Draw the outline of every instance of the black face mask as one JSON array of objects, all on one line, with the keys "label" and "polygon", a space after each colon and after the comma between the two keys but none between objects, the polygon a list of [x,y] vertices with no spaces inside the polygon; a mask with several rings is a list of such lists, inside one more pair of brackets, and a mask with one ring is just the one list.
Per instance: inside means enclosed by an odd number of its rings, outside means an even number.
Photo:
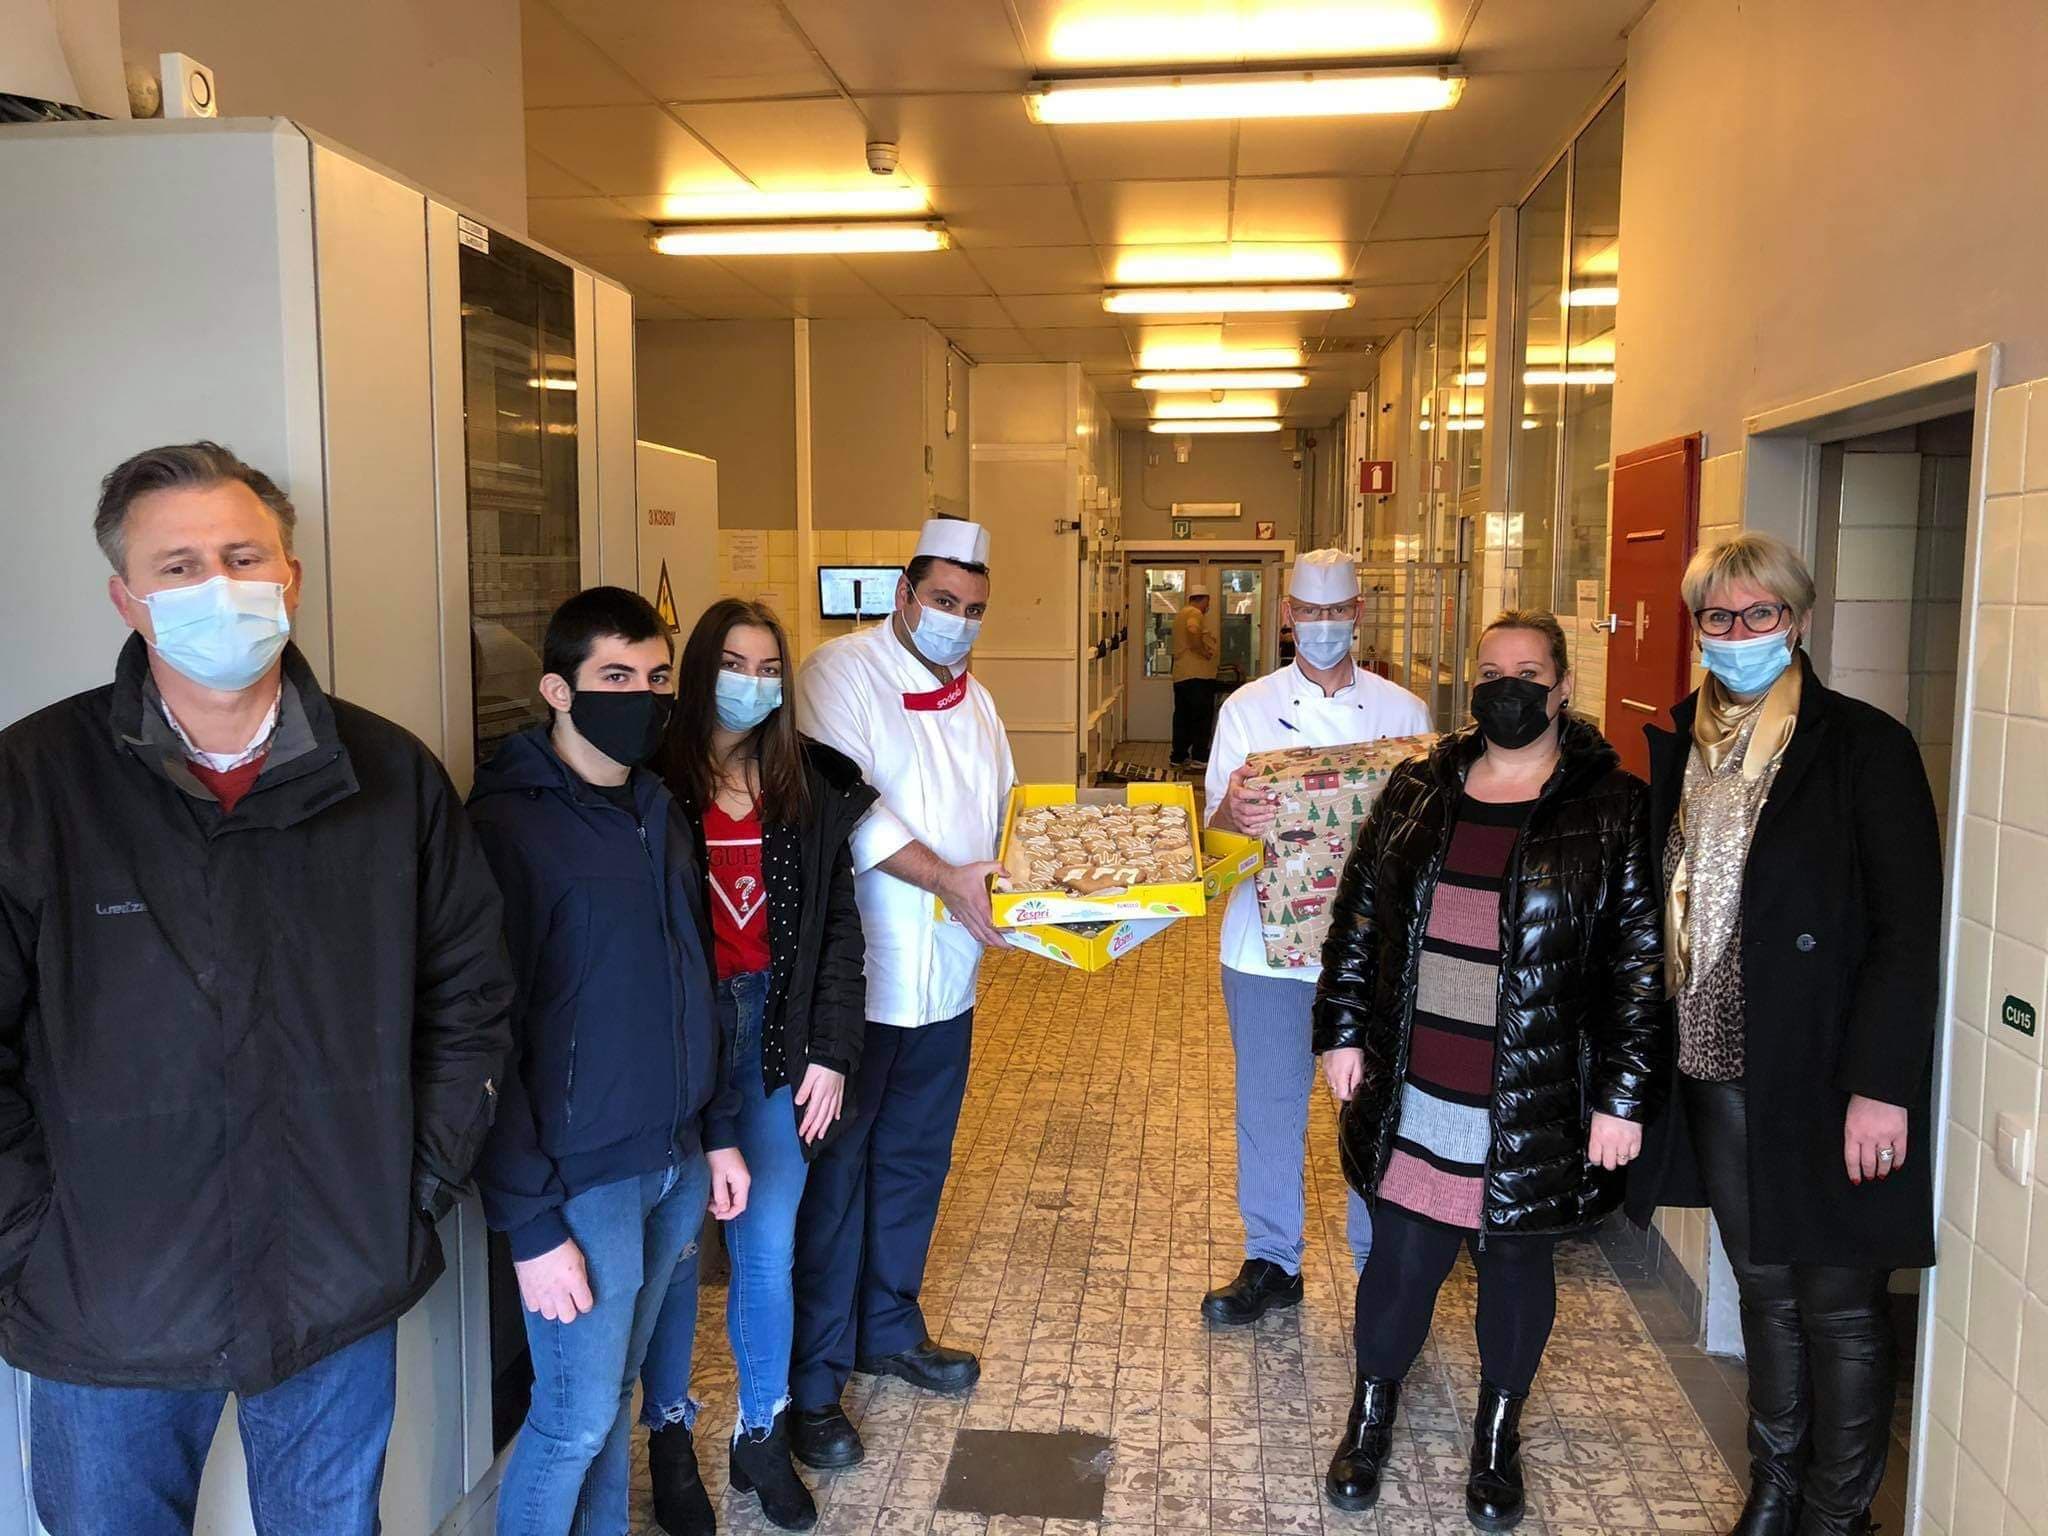
[{"label": "black face mask", "polygon": [[1476,685],[1471,694],[1471,709],[1486,740],[1505,749],[1521,748],[1538,740],[1550,723],[1548,708],[1549,688],[1532,680],[1507,675]]},{"label": "black face mask", "polygon": [[666,731],[674,705],[674,696],[650,691],[618,692],[578,691],[573,695],[570,718],[579,734],[603,755],[628,768],[642,766],[654,756]]}]

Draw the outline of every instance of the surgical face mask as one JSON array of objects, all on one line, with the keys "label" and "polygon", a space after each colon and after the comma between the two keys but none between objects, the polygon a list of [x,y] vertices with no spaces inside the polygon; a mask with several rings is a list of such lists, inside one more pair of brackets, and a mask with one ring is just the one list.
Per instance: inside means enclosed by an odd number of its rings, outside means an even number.
[{"label": "surgical face mask", "polygon": [[914,632],[918,650],[927,660],[942,666],[955,666],[971,652],[981,627],[981,621],[929,608],[920,603],[918,624]]},{"label": "surgical face mask", "polygon": [[285,600],[286,586],[275,582],[238,580],[222,575],[192,586],[166,588],[135,599],[150,610],[153,649],[168,665],[198,685],[225,693],[248,689],[271,669],[292,632]]},{"label": "surgical face mask", "polygon": [[779,677],[751,676],[721,670],[716,681],[716,712],[720,724],[730,731],[751,731],[782,704],[782,681]]},{"label": "surgical face mask", "polygon": [[619,765],[630,768],[642,766],[653,757],[668,726],[674,703],[672,695],[650,691],[614,692],[578,690],[573,696],[569,715],[577,731],[596,750]]},{"label": "surgical face mask", "polygon": [[1346,619],[1298,621],[1294,627],[1294,639],[1298,658],[1319,670],[1326,670],[1336,667],[1350,654],[1356,620]]},{"label": "surgical face mask", "polygon": [[1702,638],[1703,665],[1727,688],[1738,695],[1755,695],[1771,687],[1791,663],[1793,655],[1793,639],[1785,633],[1775,633],[1741,640]]},{"label": "surgical face mask", "polygon": [[1503,675],[1478,684],[1471,692],[1471,709],[1482,733],[1488,742],[1508,750],[1531,745],[1546,731],[1551,719],[1548,704],[1551,689],[1530,679]]}]

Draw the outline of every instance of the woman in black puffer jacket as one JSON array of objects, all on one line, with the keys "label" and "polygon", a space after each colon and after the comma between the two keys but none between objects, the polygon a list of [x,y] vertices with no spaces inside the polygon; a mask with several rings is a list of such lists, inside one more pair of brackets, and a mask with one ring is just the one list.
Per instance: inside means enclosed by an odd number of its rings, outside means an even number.
[{"label": "woman in black puffer jacket", "polygon": [[1592,725],[1565,713],[1572,683],[1564,634],[1548,612],[1507,612],[1482,634],[1472,704],[1479,725],[1444,738],[1426,759],[1402,765],[1386,785],[1348,862],[1334,907],[1314,1014],[1315,1045],[1341,1109],[1339,1143],[1347,1179],[1374,1207],[1372,1251],[1359,1281],[1354,1321],[1359,1373],[1352,1415],[1326,1481],[1333,1505],[1369,1509],[1389,1447],[1400,1383],[1425,1341],[1437,1293],[1462,1244],[1472,1241],[1479,1279],[1478,1337],[1483,1375],[1468,1485],[1468,1518],[1482,1530],[1506,1530],[1522,1517],[1518,1420],[1555,1316],[1554,1240],[1596,1222],[1621,1202],[1622,1168],[1636,1153],[1669,1050],[1658,896],[1648,834],[1646,790]]}]

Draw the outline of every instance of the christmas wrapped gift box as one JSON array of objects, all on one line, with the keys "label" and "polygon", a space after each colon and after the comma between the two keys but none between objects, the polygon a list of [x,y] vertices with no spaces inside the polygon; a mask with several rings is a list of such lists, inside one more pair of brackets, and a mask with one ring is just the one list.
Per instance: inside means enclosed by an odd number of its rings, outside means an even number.
[{"label": "christmas wrapped gift box", "polygon": [[1282,968],[1317,967],[1343,867],[1373,804],[1394,770],[1403,762],[1426,753],[1437,738],[1426,734],[1339,747],[1303,747],[1251,754],[1245,761],[1255,783],[1277,811],[1265,841],[1265,863],[1255,879],[1268,964]]}]

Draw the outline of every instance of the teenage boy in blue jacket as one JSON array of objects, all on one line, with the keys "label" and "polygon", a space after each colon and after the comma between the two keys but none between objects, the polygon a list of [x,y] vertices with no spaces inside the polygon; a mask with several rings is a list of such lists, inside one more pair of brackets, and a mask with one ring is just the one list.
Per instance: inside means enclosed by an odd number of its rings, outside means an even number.
[{"label": "teenage boy in blue jacket", "polygon": [[518,984],[513,1013],[514,1056],[477,1174],[490,1226],[509,1235],[536,1379],[528,1415],[500,1485],[499,1536],[627,1532],[631,1396],[657,1316],[679,1266],[696,1266],[695,1240],[706,1206],[722,1221],[744,1210],[749,1179],[736,1144],[737,1099],[725,1081],[690,831],[659,778],[645,769],[670,718],[673,660],[668,633],[649,603],[625,589],[599,586],[568,599],[550,620],[539,687],[553,721],[509,739],[478,775],[469,812],[505,895],[507,940]]}]

